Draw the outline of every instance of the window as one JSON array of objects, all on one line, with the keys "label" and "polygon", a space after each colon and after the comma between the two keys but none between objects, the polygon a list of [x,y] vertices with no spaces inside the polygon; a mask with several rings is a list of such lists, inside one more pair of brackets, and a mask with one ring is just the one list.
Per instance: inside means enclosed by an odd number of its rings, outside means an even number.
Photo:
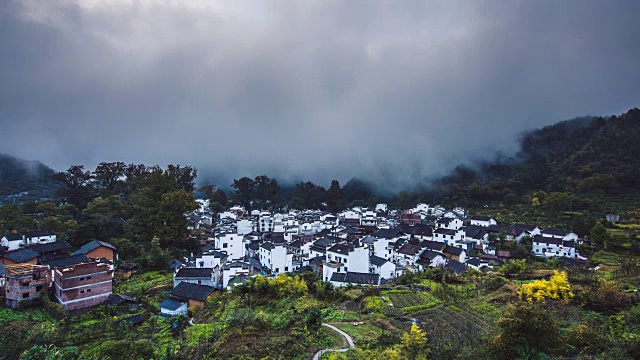
[{"label": "window", "polygon": [[25,299],[29,298],[29,293],[23,293],[22,296],[23,299]]},{"label": "window", "polygon": [[86,278],[82,277],[79,279],[81,281],[85,279]]},{"label": "window", "polygon": [[92,291],[90,290],[92,289],[87,289],[86,291],[87,293]]},{"label": "window", "polygon": [[86,277],[86,281],[87,280],[91,279],[90,275],[89,277]]},{"label": "window", "polygon": [[228,246],[228,244],[227,243],[223,243],[223,248],[227,248]]},{"label": "window", "polygon": [[82,295],[85,291],[84,290],[80,290],[80,292]]},{"label": "window", "polygon": [[347,263],[347,258],[342,259],[344,260],[344,263]]},{"label": "window", "polygon": [[41,285],[36,285],[35,290],[36,288],[36,292],[38,292],[42,291],[43,286]]}]

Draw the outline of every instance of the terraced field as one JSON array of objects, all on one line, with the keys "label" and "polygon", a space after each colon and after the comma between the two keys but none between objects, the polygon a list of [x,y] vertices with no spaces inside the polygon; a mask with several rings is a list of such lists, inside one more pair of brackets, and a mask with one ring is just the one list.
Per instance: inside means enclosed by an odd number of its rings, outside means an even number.
[{"label": "terraced field", "polygon": [[412,316],[421,322],[420,327],[425,331],[434,355],[445,356],[446,358],[451,351],[458,351],[463,347],[468,347],[470,348],[479,344],[484,336],[488,334],[492,329],[493,325],[485,320],[472,310],[464,307],[460,308],[456,307],[438,306],[434,308],[414,313]]},{"label": "terraced field", "polygon": [[394,306],[389,306],[385,307],[384,313],[389,316],[401,315],[410,312],[428,309],[436,306],[441,302],[427,293],[418,293],[407,290],[399,292],[395,291],[383,292],[383,296]]}]

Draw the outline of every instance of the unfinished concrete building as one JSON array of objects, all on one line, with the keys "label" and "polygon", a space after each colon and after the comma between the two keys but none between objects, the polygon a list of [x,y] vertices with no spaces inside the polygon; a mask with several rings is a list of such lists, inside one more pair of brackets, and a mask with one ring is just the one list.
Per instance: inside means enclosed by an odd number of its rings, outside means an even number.
[{"label": "unfinished concrete building", "polygon": [[36,299],[46,295],[50,278],[48,266],[35,265],[31,264],[19,264],[15,265],[6,265],[6,305],[12,308],[19,308],[21,302]]},{"label": "unfinished concrete building", "polygon": [[75,310],[98,305],[107,300],[112,291],[112,284],[113,272],[107,264],[103,264],[91,261],[90,262],[55,268],[54,275],[54,283],[53,288],[55,297],[62,305],[64,310]]}]

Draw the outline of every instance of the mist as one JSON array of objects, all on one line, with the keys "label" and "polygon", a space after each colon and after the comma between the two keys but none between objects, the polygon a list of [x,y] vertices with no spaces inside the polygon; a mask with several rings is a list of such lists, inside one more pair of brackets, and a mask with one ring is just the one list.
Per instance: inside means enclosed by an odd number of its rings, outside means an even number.
[{"label": "mist", "polygon": [[634,46],[640,36],[638,1],[579,1],[516,2],[490,1],[405,2],[329,1],[315,3],[294,1],[199,1],[158,3],[147,1],[7,1],[0,7],[0,152],[39,161],[60,171],[79,163],[91,169],[102,161],[124,161],[130,163],[192,165],[198,169],[198,182],[214,182],[224,188],[235,178],[265,174],[286,182],[309,180],[326,187],[335,178],[343,184],[353,176],[392,190],[406,188],[446,173],[459,164],[494,158],[496,153],[511,154],[518,150],[518,136],[524,131],[578,116],[619,114],[637,105],[640,98],[640,47]]}]

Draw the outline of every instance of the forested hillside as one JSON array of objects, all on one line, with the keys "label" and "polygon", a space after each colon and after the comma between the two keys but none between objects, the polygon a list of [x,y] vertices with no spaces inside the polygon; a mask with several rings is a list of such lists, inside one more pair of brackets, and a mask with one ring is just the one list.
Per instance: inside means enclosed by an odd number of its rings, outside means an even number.
[{"label": "forested hillside", "polygon": [[521,201],[523,197],[538,191],[553,192],[570,192],[578,194],[600,193],[615,194],[640,191],[640,164],[637,160],[640,156],[640,109],[634,108],[624,114],[608,118],[596,117],[584,117],[562,122],[526,133],[522,136],[520,151],[515,156],[481,164],[475,168],[460,166],[449,175],[437,181],[429,191],[442,197],[455,196],[463,203],[474,204],[500,201],[508,204]]},{"label": "forested hillside", "polygon": [[42,192],[43,190],[50,191],[54,190],[58,188],[57,184],[51,178],[55,171],[38,161],[29,161],[20,159],[4,154],[0,154],[0,202],[2,202],[7,196],[24,192]]}]

